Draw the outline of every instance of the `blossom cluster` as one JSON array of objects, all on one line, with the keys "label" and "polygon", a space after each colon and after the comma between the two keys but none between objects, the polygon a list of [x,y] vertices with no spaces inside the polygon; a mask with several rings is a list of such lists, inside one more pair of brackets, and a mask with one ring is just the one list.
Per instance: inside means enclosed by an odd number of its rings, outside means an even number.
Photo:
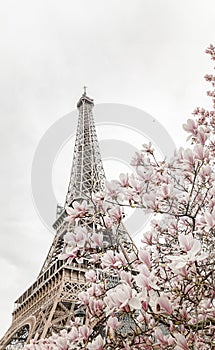
[{"label": "blossom cluster", "polygon": [[[48,339],[41,339],[26,346],[27,350],[83,349],[94,350],[115,349],[134,350],[141,349],[150,350],[161,349],[190,350],[207,350],[215,348],[215,274],[214,270],[215,256],[215,130],[215,110],[207,111],[201,108],[196,108],[191,119],[182,126],[189,136],[190,147],[186,149],[180,148],[170,161],[156,159],[152,144],[144,145],[141,151],[136,154],[132,161],[136,171],[131,175],[121,174],[118,180],[107,182],[105,193],[93,194],[91,201],[75,202],[72,208],[68,208],[69,231],[65,236],[65,248],[61,257],[69,262],[88,260],[88,270],[85,275],[89,287],[79,294],[79,305],[86,313],[85,324],[80,324],[79,320],[74,319],[69,330],[64,330]],[[124,216],[123,206],[142,208],[144,213],[153,214],[150,228],[142,233],[142,247],[138,249],[123,237],[122,221]],[[215,75],[206,75],[205,79],[215,86]],[[215,48],[211,45],[207,51],[215,61]],[[208,93],[215,105],[215,90]]]}]

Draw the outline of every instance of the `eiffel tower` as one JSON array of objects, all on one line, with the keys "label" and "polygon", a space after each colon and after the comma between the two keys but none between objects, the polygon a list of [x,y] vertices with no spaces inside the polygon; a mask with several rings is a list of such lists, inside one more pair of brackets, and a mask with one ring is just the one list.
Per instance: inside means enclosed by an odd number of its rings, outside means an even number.
[{"label": "eiffel tower", "polygon": [[[57,333],[62,329],[69,325],[75,314],[78,309],[78,293],[86,288],[85,274],[87,267],[86,262],[81,264],[73,263],[69,265],[64,261],[58,258],[64,247],[64,242],[63,238],[68,229],[68,223],[65,219],[67,215],[65,208],[72,205],[74,201],[81,201],[89,198],[95,193],[104,189],[105,175],[101,158],[95,127],[92,110],[94,105],[93,100],[86,95],[86,88],[84,88],[84,92],[78,102],[77,106],[79,113],[72,167],[70,181],[64,207],[57,206],[57,218],[53,225],[56,232],[53,242],[40,272],[36,280],[15,302],[15,309],[12,315],[12,324],[0,342],[0,350],[15,350],[22,349],[24,345],[34,338],[42,338],[50,336],[53,332]],[[136,250],[131,238],[122,224],[120,228],[121,241],[119,240],[117,244],[121,244],[121,249],[126,255],[126,249]],[[103,236],[104,244],[113,244],[114,238],[111,232],[106,231]],[[88,229],[92,229],[92,222],[84,222],[84,218],[82,224],[87,225]]]}]

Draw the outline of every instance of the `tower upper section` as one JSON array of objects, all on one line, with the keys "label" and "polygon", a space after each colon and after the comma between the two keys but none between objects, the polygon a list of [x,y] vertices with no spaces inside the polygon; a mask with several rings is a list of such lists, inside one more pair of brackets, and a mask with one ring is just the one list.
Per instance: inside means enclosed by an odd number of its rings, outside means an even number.
[{"label": "tower upper section", "polygon": [[85,199],[89,198],[89,195],[98,191],[103,190],[104,186],[105,176],[100,153],[98,141],[96,133],[92,110],[94,106],[93,100],[86,95],[86,87],[84,92],[77,104],[79,112],[78,124],[77,128],[71,175],[65,205],[69,205],[74,200]]}]

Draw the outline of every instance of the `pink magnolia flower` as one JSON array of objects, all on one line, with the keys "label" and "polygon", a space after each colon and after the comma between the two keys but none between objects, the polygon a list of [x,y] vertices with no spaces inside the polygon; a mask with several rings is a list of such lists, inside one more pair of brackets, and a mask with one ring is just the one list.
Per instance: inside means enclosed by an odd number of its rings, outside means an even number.
[{"label": "pink magnolia flower", "polygon": [[95,271],[91,269],[92,270],[87,271],[85,274],[85,276],[86,280],[87,280],[91,282],[95,282],[96,280],[96,273]]},{"label": "pink magnolia flower", "polygon": [[193,151],[191,149],[187,149],[183,151],[183,160],[190,165],[193,166],[194,162],[194,160]]},{"label": "pink magnolia flower", "polygon": [[88,232],[86,228],[84,227],[78,226],[74,229],[74,233],[72,232],[67,232],[64,237],[64,239],[65,243],[66,243],[72,247],[79,247],[83,248],[89,240]]},{"label": "pink magnolia flower", "polygon": [[92,242],[96,245],[94,246],[96,246],[100,248],[103,246],[103,234],[101,233],[95,233],[95,231],[91,237]]},{"label": "pink magnolia flower", "polygon": [[182,249],[187,252],[191,250],[193,247],[196,252],[198,252],[201,248],[201,244],[198,240],[193,237],[192,233],[190,233],[187,235],[183,234],[179,235],[179,242],[181,249]]},{"label": "pink magnolia flower", "polygon": [[204,77],[206,81],[210,81],[209,82],[213,80],[213,75],[211,74],[206,74]]},{"label": "pink magnolia flower", "polygon": [[152,285],[150,276],[151,275],[147,276],[143,274],[140,274],[136,276],[135,275],[134,279],[137,285],[138,286],[144,290],[148,290],[147,291],[151,289],[152,287]]},{"label": "pink magnolia flower", "polygon": [[143,152],[146,152],[148,154],[153,154],[154,150],[152,146],[152,144],[150,141],[149,144],[145,144],[141,145],[143,146]]},{"label": "pink magnolia flower", "polygon": [[173,340],[173,338],[172,337],[168,335],[164,335],[160,327],[157,327],[155,330],[155,338],[158,342],[160,344],[165,345],[167,346],[172,344]]},{"label": "pink magnolia flower", "polygon": [[116,335],[116,330],[119,329],[119,328],[121,324],[122,323],[118,321],[117,317],[109,316],[107,323],[107,333],[109,333],[110,337],[114,339],[115,339]]},{"label": "pink magnolia flower", "polygon": [[128,193],[132,194],[134,196],[134,200],[136,198],[138,198],[138,196],[142,193],[143,189],[142,183],[133,175],[135,174],[132,174],[129,178],[129,186],[130,188],[128,189]]},{"label": "pink magnolia flower", "polygon": [[90,297],[91,296],[101,296],[101,295],[103,292],[103,285],[99,283],[92,283],[91,287],[89,287],[87,291]]},{"label": "pink magnolia flower", "polygon": [[93,193],[92,196],[93,202],[95,202],[100,205],[101,203],[101,206],[104,202],[103,203],[105,196],[105,192],[101,191],[99,192]]},{"label": "pink magnolia flower", "polygon": [[209,177],[211,174],[212,169],[211,169],[210,165],[204,165],[206,166],[202,166],[199,172],[199,175],[205,180],[206,180],[205,178]]},{"label": "pink magnolia flower", "polygon": [[132,287],[132,277],[131,272],[127,272],[123,270],[123,271],[120,272],[120,276],[121,282],[126,283]]},{"label": "pink magnolia flower", "polygon": [[117,221],[115,222],[120,223],[123,216],[122,210],[120,206],[114,206],[113,208],[108,211],[108,213],[113,221]]},{"label": "pink magnolia flower", "polygon": [[88,326],[86,325],[82,325],[84,326],[80,326],[79,329],[79,335],[82,339],[87,340],[90,334],[90,330]]},{"label": "pink magnolia flower", "polygon": [[61,260],[67,260],[69,264],[72,260],[78,256],[79,248],[77,247],[72,247],[68,246],[68,248],[67,246],[61,254],[60,254],[58,258]]},{"label": "pink magnolia flower", "polygon": [[167,296],[163,295],[161,295],[161,296],[157,298],[157,309],[159,305],[160,310],[161,308],[161,313],[163,310],[166,314],[171,315],[173,311],[172,304],[170,302],[169,298]]},{"label": "pink magnolia flower", "polygon": [[106,192],[107,196],[111,198],[112,199],[117,199],[120,194],[121,194],[121,190],[119,185],[118,182],[113,180],[110,182],[106,180],[105,184],[106,188]]},{"label": "pink magnolia flower", "polygon": [[89,291],[80,291],[78,295],[79,299],[83,305],[87,305],[89,304],[89,300],[90,296],[88,292]]},{"label": "pink magnolia flower", "polygon": [[104,301],[110,311],[111,312],[116,309],[123,309],[127,306],[131,307],[133,309],[140,309],[141,307],[141,301],[138,297],[133,295],[133,291],[131,287],[127,284],[121,284],[107,291],[106,296],[104,299]]},{"label": "pink magnolia flower", "polygon": [[193,151],[195,160],[196,159],[202,161],[208,158],[209,154],[208,148],[207,150],[203,145],[199,144],[197,145],[195,145]]},{"label": "pink magnolia flower", "polygon": [[63,337],[59,337],[56,339],[56,343],[57,349],[62,350],[68,350],[69,348],[68,342],[67,338]]},{"label": "pink magnolia flower", "polygon": [[146,249],[140,248],[138,256],[141,262],[145,263],[148,268],[150,269],[151,266],[150,255],[148,251]]},{"label": "pink magnolia flower", "polygon": [[126,259],[124,254],[121,252],[118,253],[117,252],[115,256],[116,260],[114,264],[114,266],[119,268],[123,266],[127,266],[127,262],[128,263]]},{"label": "pink magnolia flower", "polygon": [[103,350],[104,348],[105,342],[103,338],[102,338],[100,334],[96,337],[96,338],[91,341],[93,342],[88,342],[87,349],[90,350]]},{"label": "pink magnolia flower", "polygon": [[152,245],[153,235],[152,231],[148,231],[144,233],[142,238],[141,241],[143,243],[144,243],[148,245]]},{"label": "pink magnolia flower", "polygon": [[209,229],[213,228],[215,225],[215,207],[212,212],[210,212],[206,211],[204,215],[204,218],[206,222]]},{"label": "pink magnolia flower", "polygon": [[172,262],[169,266],[174,270],[180,269],[184,268],[187,264],[192,263],[195,261],[200,261],[205,259],[208,255],[205,253],[199,254],[201,250],[201,244],[198,240],[193,238],[192,234],[191,233],[187,235],[181,234],[179,237],[179,242],[181,249],[188,253],[184,255],[172,256],[167,256]]},{"label": "pink magnolia flower", "polygon": [[156,290],[159,289],[157,285],[156,284],[157,281],[154,275],[149,270],[147,266],[142,264],[139,268],[140,273],[136,276],[134,278],[135,281],[138,286],[144,290],[149,291],[152,289]]},{"label": "pink magnolia flower", "polygon": [[189,347],[185,337],[181,334],[177,333],[179,334],[174,334],[174,336],[176,339],[176,344],[177,344],[175,348],[175,350],[189,350]]},{"label": "pink magnolia flower", "polygon": [[[144,183],[149,183],[149,182],[154,180],[155,176],[153,169],[147,168],[147,170],[144,168],[140,167],[136,170],[138,177],[139,175],[140,180],[146,182]],[[140,193],[142,192],[142,188],[140,189],[139,187],[139,191]],[[140,185],[143,186],[143,183]]]},{"label": "pink magnolia flower", "polygon": [[[127,266],[128,261],[126,260],[125,255],[121,252],[118,253],[111,250],[109,250],[102,256],[101,260],[103,269],[104,268],[114,268],[118,270],[119,269],[123,266]],[[136,256],[132,259],[135,260]]]},{"label": "pink magnolia flower", "polygon": [[187,122],[187,124],[183,124],[183,129],[188,132],[193,133],[191,134],[196,135],[197,129],[197,127],[195,121],[192,119],[188,119]]},{"label": "pink magnolia flower", "polygon": [[103,217],[104,223],[106,228],[112,228],[113,226],[113,221],[109,216],[105,216]]},{"label": "pink magnolia flower", "polygon": [[74,326],[73,326],[68,334],[68,338],[70,342],[73,342],[78,340],[79,338],[79,334],[77,328]]},{"label": "pink magnolia flower", "polygon": [[119,180],[119,185],[122,187],[128,187],[129,185],[129,179],[128,174],[120,174],[119,176],[120,182]]},{"label": "pink magnolia flower", "polygon": [[97,299],[94,297],[90,297],[89,302],[89,311],[92,316],[99,316],[102,312],[103,314],[103,309],[104,305],[102,300],[101,299]]},{"label": "pink magnolia flower", "polygon": [[75,239],[74,233],[72,232],[67,232],[64,236],[64,242],[71,245],[75,245],[76,244]]},{"label": "pink magnolia flower", "polygon": [[142,164],[143,158],[142,154],[139,152],[135,152],[135,155],[133,157],[131,161],[131,165],[136,166],[138,166]]},{"label": "pink magnolia flower", "polygon": [[102,263],[102,267],[104,268],[109,267],[114,267],[116,260],[116,258],[114,252],[112,250],[108,250],[101,259]]},{"label": "pink magnolia flower", "polygon": [[79,218],[84,217],[87,213],[89,211],[90,207],[86,200],[82,200],[84,201],[82,203],[76,202],[78,201],[73,202],[73,207],[66,207],[66,212],[67,212],[69,216],[65,219],[68,221],[73,221],[77,218]]},{"label": "pink magnolia flower", "polygon": [[144,206],[149,209],[155,212],[158,212],[159,210],[159,202],[157,198],[155,193],[151,192],[149,193],[147,193],[143,195],[143,198]]},{"label": "pink magnolia flower", "polygon": [[107,323],[107,327],[111,328],[113,330],[118,330],[116,329],[120,326],[121,322],[119,322],[117,317],[109,316]]},{"label": "pink magnolia flower", "polygon": [[163,200],[169,199],[169,198],[174,196],[175,193],[173,192],[175,192],[171,185],[170,185],[165,184],[161,185],[160,189],[160,193],[161,199],[165,199]]},{"label": "pink magnolia flower", "polygon": [[208,136],[205,132],[205,130],[201,127],[199,127],[197,135],[197,142],[198,142],[202,145],[204,146],[208,138]]}]

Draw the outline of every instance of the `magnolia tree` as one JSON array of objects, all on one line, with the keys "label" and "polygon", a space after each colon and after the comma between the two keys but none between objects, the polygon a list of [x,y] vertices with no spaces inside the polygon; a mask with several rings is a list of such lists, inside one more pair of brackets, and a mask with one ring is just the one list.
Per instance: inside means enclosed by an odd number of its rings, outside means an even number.
[{"label": "magnolia tree", "polygon": [[[136,173],[131,175],[120,175],[119,180],[107,183],[106,192],[96,194],[91,201],[76,203],[73,208],[68,208],[68,219],[73,226],[84,218],[97,217],[97,227],[95,232],[89,234],[88,230],[78,224],[75,230],[65,235],[65,252],[61,258],[68,259],[68,263],[75,260],[80,263],[84,258],[88,260],[89,270],[85,273],[89,288],[79,294],[80,305],[86,316],[86,321],[80,325],[80,319],[76,318],[69,329],[61,331],[58,335],[54,334],[49,338],[33,342],[25,349],[62,349],[86,349],[90,350],[117,349],[133,350],[138,349],[171,349],[180,350],[197,349],[206,350],[215,348],[215,278],[214,274],[215,248],[214,234],[215,230],[215,111],[196,108],[192,116],[183,127],[189,135],[190,148],[178,150],[171,161],[157,160],[152,145],[144,145],[142,150],[136,154],[132,162],[136,169]],[[120,230],[124,205],[141,208],[143,212],[152,213],[151,225],[149,230],[143,233],[142,246],[139,250],[120,248]],[[117,244],[104,248],[103,233],[105,229],[112,229]],[[208,92],[212,99],[215,110],[215,76],[206,74],[205,79],[211,83],[213,90]],[[211,46],[206,51],[215,61],[215,47]]]}]

